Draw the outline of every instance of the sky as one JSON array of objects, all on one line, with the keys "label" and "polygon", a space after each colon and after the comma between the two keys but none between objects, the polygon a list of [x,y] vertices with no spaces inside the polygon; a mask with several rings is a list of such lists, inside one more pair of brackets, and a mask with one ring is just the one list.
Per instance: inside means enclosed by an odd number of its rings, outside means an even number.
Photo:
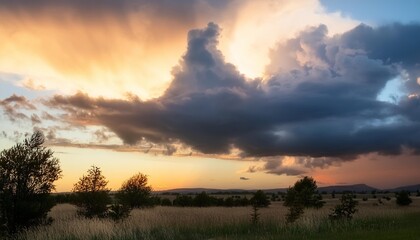
[{"label": "sky", "polygon": [[195,187],[230,189],[262,189],[287,187],[303,176],[313,176],[320,186],[364,183],[381,189],[420,183],[420,80],[420,16],[414,11],[420,7],[419,1],[405,1],[283,0],[179,0],[119,0],[80,0],[68,1],[32,0],[12,1],[0,0],[0,149],[7,149],[36,131],[42,131],[46,140],[45,145],[54,151],[63,171],[63,177],[55,183],[57,192],[71,191],[73,185],[93,165],[100,167],[113,190],[117,190],[122,182],[138,172],[148,175],[150,183],[155,190]]}]

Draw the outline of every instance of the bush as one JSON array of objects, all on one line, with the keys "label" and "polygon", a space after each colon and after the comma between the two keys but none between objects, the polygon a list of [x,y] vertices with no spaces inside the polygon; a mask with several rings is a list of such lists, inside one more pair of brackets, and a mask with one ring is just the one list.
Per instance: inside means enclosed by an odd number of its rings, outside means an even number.
[{"label": "bush", "polygon": [[354,200],[355,196],[354,194],[350,193],[344,193],[341,197],[341,203],[334,208],[332,212],[332,213],[329,214],[329,218],[332,220],[338,220],[345,219],[350,220],[357,211],[356,206],[358,205],[358,201]]},{"label": "bush", "polygon": [[407,206],[411,204],[412,203],[412,199],[410,197],[410,193],[407,191],[401,191],[398,193],[396,193],[396,203],[400,206]]},{"label": "bush", "polygon": [[115,221],[119,221],[123,220],[128,217],[129,217],[131,209],[127,205],[117,204],[119,203],[115,203],[108,207],[107,214],[107,216]]},{"label": "bush", "polygon": [[3,150],[0,154],[0,225],[3,225],[9,233],[13,233],[22,228],[50,222],[52,220],[47,218],[47,214],[54,205],[54,201],[50,195],[50,193],[55,187],[53,183],[61,177],[61,170],[59,164],[59,160],[53,157],[53,152],[42,146],[44,138],[41,132],[35,132],[31,137],[24,140],[23,143],[19,143],[9,149]]},{"label": "bush", "polygon": [[262,190],[258,190],[253,196],[250,201],[253,206],[260,207],[268,207],[270,205],[270,201],[267,196]]},{"label": "bush", "polygon": [[293,222],[299,218],[303,212],[304,208],[320,208],[326,203],[322,200],[322,196],[318,193],[317,188],[316,181],[313,180],[313,178],[305,176],[304,178],[296,182],[293,187],[289,187],[286,193],[284,205],[285,206],[289,207],[289,213],[286,218],[289,223]]},{"label": "bush", "polygon": [[141,173],[138,173],[123,183],[121,188],[116,195],[116,198],[123,204],[127,205],[132,208],[139,208],[151,205],[154,205],[150,198],[151,193],[152,189],[148,184],[148,180],[147,176]]},{"label": "bush", "polygon": [[178,206],[185,207],[193,206],[193,198],[187,195],[176,195],[178,196],[174,199],[173,204],[174,206]]},{"label": "bush", "polygon": [[79,208],[78,213],[84,216],[89,218],[96,217],[106,217],[107,206],[111,201],[109,194],[110,189],[106,188],[107,183],[108,183],[98,167],[93,166],[88,170],[88,174],[86,176],[82,176],[79,180],[74,186],[73,191],[75,194],[76,204]]}]

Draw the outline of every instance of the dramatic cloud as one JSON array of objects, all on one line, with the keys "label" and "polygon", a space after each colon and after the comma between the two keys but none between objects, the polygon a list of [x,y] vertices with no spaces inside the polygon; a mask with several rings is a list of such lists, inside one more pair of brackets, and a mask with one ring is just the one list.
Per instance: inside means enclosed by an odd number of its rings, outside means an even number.
[{"label": "dramatic cloud", "polygon": [[[278,41],[291,36],[308,24],[326,23],[333,29],[333,33],[342,32],[354,26],[358,23],[337,14],[326,13],[318,0],[302,0],[298,1],[270,0],[182,0],[178,1],[166,0],[88,0],[57,1],[41,0],[24,0],[16,1],[0,0],[0,55],[5,57],[0,59],[0,72],[15,73],[24,76],[18,85],[33,89],[41,89],[58,91],[63,94],[73,94],[78,91],[89,92],[91,96],[123,97],[126,92],[131,92],[145,99],[161,96],[170,82],[171,76],[170,72],[185,49],[185,34],[191,29],[201,27],[211,21],[218,22],[224,30],[221,46],[229,61],[234,63],[241,71],[251,76],[259,76],[269,60],[267,56],[268,51]],[[301,21],[291,21],[298,16]],[[261,37],[269,34],[271,37]]]},{"label": "dramatic cloud", "polygon": [[[359,155],[374,152],[382,154],[399,154],[403,146],[419,152],[420,148],[419,97],[406,97],[398,103],[381,102],[376,98],[390,80],[403,76],[405,69],[418,64],[412,55],[406,62],[401,54],[394,58],[376,55],[366,44],[349,45],[352,35],[358,35],[359,42],[363,43],[364,35],[359,34],[361,28],[379,35],[384,27],[377,30],[362,25],[342,35],[328,38],[326,25],[310,28],[272,50],[272,61],[267,70],[271,77],[265,80],[250,80],[241,75],[233,65],[225,62],[224,57],[217,47],[220,27],[210,22],[206,28],[189,31],[188,48],[179,65],[172,71],[173,81],[162,97],[154,100],[142,101],[133,96],[128,100],[92,98],[82,92],[72,96],[56,96],[45,104],[51,107],[59,108],[65,111],[64,119],[72,124],[89,125],[102,125],[114,132],[127,144],[133,144],[143,140],[158,144],[167,145],[179,141],[204,154],[229,154],[233,148],[240,149],[242,157],[303,156],[298,162],[307,167],[325,167],[335,161],[353,159]],[[296,175],[304,171],[283,167],[277,169],[266,165],[265,170],[270,173]],[[393,25],[393,29],[403,28],[417,32],[417,26]],[[169,148],[167,154],[172,154],[177,149]],[[420,35],[413,34],[420,42]],[[395,44],[404,44],[396,40]]]}]

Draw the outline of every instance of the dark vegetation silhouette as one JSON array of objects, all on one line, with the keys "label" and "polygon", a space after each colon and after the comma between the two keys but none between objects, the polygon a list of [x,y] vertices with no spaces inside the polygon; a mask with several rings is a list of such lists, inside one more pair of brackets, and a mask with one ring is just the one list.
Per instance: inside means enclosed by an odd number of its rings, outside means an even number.
[{"label": "dark vegetation silhouette", "polygon": [[75,194],[75,202],[78,207],[78,213],[88,218],[97,217],[106,217],[107,210],[107,206],[111,203],[111,199],[109,194],[110,190],[106,187],[108,183],[107,179],[103,176],[99,167],[93,166],[88,170],[87,175],[83,175],[75,185],[74,183],[73,191]]},{"label": "dark vegetation silhouette", "polygon": [[121,189],[117,192],[115,197],[118,199],[121,204],[128,206],[131,208],[139,208],[154,205],[151,196],[152,187],[148,185],[148,180],[147,176],[141,173],[137,173],[137,174],[133,176],[122,184]]},{"label": "dark vegetation silhouette", "polygon": [[347,192],[349,193],[344,193],[341,197],[340,202],[341,203],[335,206],[335,207],[329,215],[330,220],[344,220],[342,219],[348,220],[352,220],[353,216],[357,211],[356,206],[358,205],[358,201],[355,200],[355,196],[353,193]]},{"label": "dark vegetation silhouette", "polygon": [[303,213],[305,208],[320,208],[326,203],[322,200],[322,196],[318,193],[317,188],[316,182],[312,177],[305,176],[304,178],[299,180],[295,183],[293,187],[289,187],[286,193],[284,204],[285,206],[289,207],[289,211],[286,217],[287,223],[292,223],[298,220]]},{"label": "dark vegetation silhouette", "polygon": [[410,197],[410,193],[408,191],[404,191],[404,190],[397,193],[396,194],[396,203],[400,206],[407,206],[411,204],[412,203],[412,199]]},{"label": "dark vegetation silhouette", "polygon": [[54,182],[61,177],[61,171],[58,159],[53,157],[53,151],[43,146],[44,140],[42,133],[37,131],[30,137],[25,139],[22,143],[18,143],[9,149],[3,150],[0,154],[0,223],[3,229],[9,233],[14,233],[23,228],[41,224],[51,223],[52,219],[47,217],[47,214],[54,205],[54,201],[50,196],[51,191],[55,189]]},{"label": "dark vegetation silhouette", "polygon": [[253,224],[257,224],[259,221],[260,216],[259,209],[264,207],[268,207],[270,205],[270,201],[268,197],[262,190],[258,190],[253,196],[250,201],[252,207],[251,220],[251,221]]}]

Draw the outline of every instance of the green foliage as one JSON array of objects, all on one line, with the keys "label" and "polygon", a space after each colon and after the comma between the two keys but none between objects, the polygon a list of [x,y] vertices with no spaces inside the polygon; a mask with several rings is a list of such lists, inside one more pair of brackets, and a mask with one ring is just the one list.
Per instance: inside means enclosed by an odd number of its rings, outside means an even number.
[{"label": "green foliage", "polygon": [[192,197],[187,195],[177,195],[177,196],[173,201],[173,205],[175,206],[186,207],[193,206],[193,202],[194,202]]},{"label": "green foliage", "polygon": [[397,193],[396,194],[396,203],[400,206],[407,206],[411,204],[412,203],[412,199],[410,197],[410,193],[408,191],[404,191],[404,190]]},{"label": "green foliage", "polygon": [[297,181],[294,186],[289,188],[286,194],[284,205],[287,206],[292,206],[297,204],[301,205],[306,208],[320,208],[326,203],[322,200],[322,196],[318,193],[317,188],[316,181],[313,180],[313,178],[305,176],[303,179]]},{"label": "green foliage", "polygon": [[213,205],[215,205],[216,199],[210,196],[205,192],[204,191],[197,195],[196,195],[193,201],[193,205],[199,207],[207,207]]},{"label": "green foliage", "polygon": [[253,196],[250,201],[253,206],[260,207],[268,207],[270,204],[270,200],[269,200],[267,195],[261,190],[258,190]]},{"label": "green foliage", "polygon": [[303,205],[299,204],[294,204],[296,205],[289,206],[289,211],[286,215],[286,222],[288,223],[292,223],[299,219],[302,214],[304,213],[304,209]]},{"label": "green foliage", "polygon": [[141,173],[138,173],[123,183],[121,188],[116,195],[116,197],[122,204],[127,205],[132,208],[139,208],[147,206],[154,205],[150,197],[152,189],[148,184],[148,180],[147,176]]},{"label": "green foliage", "polygon": [[102,174],[100,168],[95,166],[93,166],[88,170],[88,174],[86,176],[82,176],[79,180],[74,186],[73,191],[76,196],[76,204],[79,208],[78,213],[84,216],[89,218],[96,217],[106,217],[107,206],[111,201],[109,194],[109,190],[106,186],[108,182]]},{"label": "green foliage", "polygon": [[50,197],[50,193],[55,187],[53,183],[61,177],[61,171],[58,159],[53,157],[53,151],[42,146],[44,138],[41,132],[35,132],[31,137],[24,140],[23,143],[19,143],[9,149],[3,150],[0,154],[0,225],[4,225],[11,234],[22,228],[45,223],[49,223],[52,220],[47,218],[47,213],[54,205],[54,200]]},{"label": "green foliage", "polygon": [[336,205],[331,214],[330,212],[329,217],[332,220],[338,220],[345,219],[350,220],[357,211],[356,206],[358,205],[358,201],[354,200],[355,196],[354,194],[350,193],[344,193],[341,197],[341,203],[338,205]]},{"label": "green foliage", "polygon": [[293,187],[289,187],[286,194],[284,202],[284,206],[289,207],[289,212],[286,218],[289,223],[296,221],[303,213],[304,208],[320,208],[326,203],[322,200],[322,196],[318,193],[317,188],[316,182],[313,178],[305,176],[303,179],[299,180],[295,183]]},{"label": "green foliage", "polygon": [[113,220],[118,222],[125,219],[130,216],[131,208],[126,205],[115,203],[108,207],[107,216]]}]

